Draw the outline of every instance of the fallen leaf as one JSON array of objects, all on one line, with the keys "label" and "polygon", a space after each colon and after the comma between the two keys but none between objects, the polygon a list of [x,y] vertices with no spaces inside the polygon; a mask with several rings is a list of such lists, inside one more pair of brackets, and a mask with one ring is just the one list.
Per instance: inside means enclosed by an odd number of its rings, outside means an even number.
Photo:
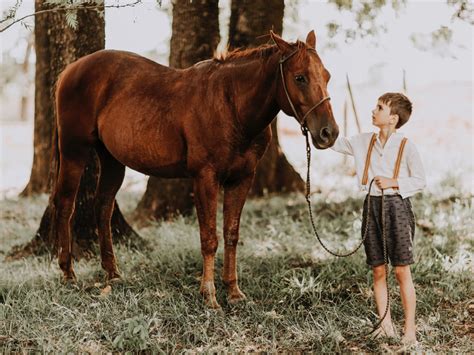
[{"label": "fallen leaf", "polygon": [[108,285],[103,289],[101,291],[100,296],[102,297],[106,297],[110,294],[112,289],[110,285]]}]

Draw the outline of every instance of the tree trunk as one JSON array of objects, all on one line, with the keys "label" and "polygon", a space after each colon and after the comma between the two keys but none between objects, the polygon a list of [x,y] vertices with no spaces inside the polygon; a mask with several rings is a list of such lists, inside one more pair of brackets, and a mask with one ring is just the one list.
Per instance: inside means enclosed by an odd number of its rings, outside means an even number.
[{"label": "tree trunk", "polygon": [[[270,29],[281,36],[282,31],[284,10],[284,0],[232,0],[229,34],[229,46],[231,49],[241,47],[255,47],[270,41],[268,36]],[[258,166],[254,184],[249,194],[252,196],[261,196],[267,193],[278,192],[304,191],[305,184],[300,176],[289,163],[286,158],[279,145],[277,129],[277,120],[274,120],[271,127],[273,136],[270,146],[260,162]]]},{"label": "tree trunk", "polygon": [[[22,195],[29,195],[40,192],[52,192],[57,176],[57,150],[55,138],[56,123],[55,116],[55,87],[57,78],[66,66],[81,57],[104,48],[105,44],[105,25],[104,18],[97,12],[93,10],[78,10],[77,15],[78,24],[75,30],[68,26],[63,11],[44,13],[35,16],[35,41],[36,57],[35,102],[34,160],[30,182]],[[75,242],[74,255],[78,257],[89,253],[94,249],[94,245],[98,238],[96,230],[96,220],[94,214],[94,198],[99,171],[97,158],[95,152],[91,150],[91,158],[84,171],[77,196],[73,221],[73,237]],[[17,247],[12,251],[11,256],[16,257],[31,254],[38,254],[48,251],[53,251],[56,244],[56,237],[54,231],[55,222],[54,218],[55,214],[52,197],[43,215],[39,228],[34,237],[27,245]],[[112,220],[112,231],[114,239],[132,236],[138,237],[124,219],[116,203]],[[35,0],[35,12],[52,7],[45,0]]]},{"label": "tree trunk", "polygon": [[[26,85],[21,89],[22,95],[20,103],[20,114],[19,119],[22,121],[27,121],[28,119],[27,115],[27,111],[29,100],[29,96],[30,86]],[[28,76],[29,68],[29,62],[33,45],[32,35],[30,34],[27,38],[27,46],[24,59],[22,66],[22,73],[25,78],[29,77]],[[25,80],[25,83],[29,80]]]},{"label": "tree trunk", "polygon": [[[173,2],[173,12],[172,35],[170,49],[170,66],[176,68],[186,68],[202,60],[211,58],[220,40],[218,17],[218,0],[178,0]],[[145,193],[137,207],[135,218],[139,220],[171,218],[177,214],[189,215],[193,210],[192,183],[191,179],[165,179],[150,177]]]}]

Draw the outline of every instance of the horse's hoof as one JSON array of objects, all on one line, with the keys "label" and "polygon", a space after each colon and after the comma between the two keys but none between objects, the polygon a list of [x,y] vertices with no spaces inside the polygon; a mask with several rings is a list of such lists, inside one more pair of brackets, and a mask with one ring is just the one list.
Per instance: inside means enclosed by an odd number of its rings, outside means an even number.
[{"label": "horse's hoof", "polygon": [[239,290],[237,293],[232,294],[228,296],[228,302],[231,304],[236,304],[243,301],[247,299],[246,295],[244,293]]},{"label": "horse's hoof", "polygon": [[123,280],[122,279],[121,275],[117,272],[114,271],[114,272],[108,274],[106,281],[107,283],[111,283],[111,284],[115,283],[119,283]]},{"label": "horse's hoof", "polygon": [[221,309],[221,308],[216,299],[215,294],[215,290],[214,283],[212,282],[203,282],[201,285],[200,290],[200,294],[204,297],[205,303],[208,308],[215,309]]},{"label": "horse's hoof", "polygon": [[63,275],[62,282],[62,283],[66,288],[71,289],[79,290],[79,286],[78,286],[76,277],[64,276]]},{"label": "horse's hoof", "polygon": [[65,271],[62,279],[63,283],[68,285],[71,284],[75,284],[77,283],[77,279],[75,274],[73,270],[66,272]]},{"label": "horse's hoof", "polygon": [[214,299],[215,300],[206,300],[205,303],[207,307],[213,310],[219,311],[222,310],[222,309],[218,302]]},{"label": "horse's hoof", "polygon": [[77,280],[74,278],[67,277],[63,277],[62,279],[62,283],[66,285],[73,285],[77,284]]},{"label": "horse's hoof", "polygon": [[210,295],[206,293],[201,290],[200,292],[203,297],[204,297],[204,301],[207,308],[216,310],[220,310],[221,308],[221,307],[217,301],[215,296],[214,295]]}]

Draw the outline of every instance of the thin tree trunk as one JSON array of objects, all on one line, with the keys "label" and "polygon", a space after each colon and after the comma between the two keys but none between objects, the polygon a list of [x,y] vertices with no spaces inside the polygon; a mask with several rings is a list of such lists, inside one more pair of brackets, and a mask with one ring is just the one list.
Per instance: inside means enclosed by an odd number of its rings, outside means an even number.
[{"label": "thin tree trunk", "polygon": [[[284,0],[232,0],[229,34],[229,46],[231,49],[241,47],[256,47],[269,41],[268,35],[270,30],[281,35],[283,26],[284,4]],[[293,168],[280,148],[277,129],[277,120],[274,120],[271,126],[273,135],[271,143],[267,151],[259,163],[253,187],[250,192],[250,196],[261,196],[267,193],[278,192],[304,191],[304,183],[301,177]]]},{"label": "thin tree trunk", "polygon": [[[46,14],[35,16],[35,50],[36,54],[35,89],[34,128],[34,150],[33,163],[29,182],[21,194],[23,196],[29,196],[39,193],[48,193],[51,189],[49,176],[52,142],[54,127],[54,106],[51,99],[55,81],[57,76],[63,68],[62,64],[52,60],[56,50],[53,45],[54,41],[53,27],[48,34],[48,23],[53,24],[57,14]],[[43,3],[46,1],[35,0],[35,12],[49,7]]]},{"label": "thin tree trunk", "polygon": [[[27,111],[29,99],[29,92],[30,86],[26,85],[22,89],[22,95],[20,105],[20,117],[19,117],[21,121],[27,121]],[[24,59],[22,66],[22,73],[25,78],[28,77],[29,66],[29,62],[33,45],[31,36],[29,35],[27,39],[27,46]]]},{"label": "thin tree trunk", "polygon": [[[105,27],[104,18],[94,10],[79,10],[77,14],[78,25],[76,30],[69,27],[66,23],[64,12],[54,12],[39,14],[35,18],[36,77],[35,82],[35,127],[34,144],[35,150],[33,167],[30,182],[22,195],[29,195],[40,192],[49,192],[53,191],[57,176],[58,159],[57,152],[55,109],[55,87],[58,76],[66,66],[83,56],[104,48],[105,44]],[[98,162],[95,152],[91,149],[91,158],[84,171],[77,196],[72,230],[75,244],[74,253],[76,257],[91,253],[98,238],[96,230],[96,220],[94,214],[94,197],[99,173]],[[39,228],[34,237],[27,245],[16,247],[10,255],[15,258],[33,253],[38,254],[55,249],[56,239],[54,228],[56,222],[54,218],[55,214],[52,197],[43,215]],[[112,220],[112,231],[114,239],[122,239],[133,236],[133,242],[140,243],[138,236],[124,219],[116,203]],[[45,0],[36,0],[35,5],[36,11],[48,8]]]},{"label": "thin tree trunk", "polygon": [[[218,0],[178,0],[173,2],[173,12],[172,35],[170,49],[170,66],[176,68],[186,68],[202,60],[211,58],[220,40],[218,17]],[[192,181],[188,179],[165,179],[150,177],[145,194],[138,205],[134,217],[139,220],[158,219],[167,219],[179,214],[187,215],[193,212],[194,205],[192,195]]]}]

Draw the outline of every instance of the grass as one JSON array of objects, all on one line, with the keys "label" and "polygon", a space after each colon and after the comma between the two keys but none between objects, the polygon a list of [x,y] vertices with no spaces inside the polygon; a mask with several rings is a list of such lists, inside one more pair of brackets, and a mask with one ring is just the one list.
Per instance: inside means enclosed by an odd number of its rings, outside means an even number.
[{"label": "grass", "polygon": [[[48,257],[34,257],[12,262],[3,261],[12,246],[29,240],[34,234],[47,201],[46,197],[1,201],[0,260],[0,352],[37,351],[60,352],[150,351],[159,352],[260,351],[375,352],[397,349],[397,342],[388,344],[362,337],[376,319],[371,284],[371,273],[366,265],[363,250],[350,258],[336,259],[326,254],[311,233],[303,196],[289,195],[247,202],[242,218],[239,252],[239,273],[241,289],[248,295],[248,301],[234,306],[227,303],[222,282],[216,277],[216,287],[222,312],[207,310],[198,292],[202,262],[200,253],[197,221],[195,217],[179,218],[173,222],[155,223],[140,229],[138,233],[151,242],[152,248],[143,253],[116,246],[117,257],[124,279],[107,293],[98,259],[82,260],[75,265],[79,281],[77,285],[68,286],[61,283],[57,263]],[[471,321],[474,309],[472,268],[473,264],[473,228],[472,197],[456,196],[456,189],[448,193],[422,196],[412,199],[419,225],[416,234],[416,263],[413,267],[418,299],[417,320],[420,349],[429,352],[472,352],[473,328]],[[332,248],[350,248],[360,237],[360,199],[349,199],[341,203],[328,202],[319,197],[314,202],[320,232]],[[397,327],[401,330],[403,315],[398,290],[392,278],[392,311]],[[216,274],[222,269],[222,241],[216,262]],[[129,201],[140,196],[127,196]]]}]

